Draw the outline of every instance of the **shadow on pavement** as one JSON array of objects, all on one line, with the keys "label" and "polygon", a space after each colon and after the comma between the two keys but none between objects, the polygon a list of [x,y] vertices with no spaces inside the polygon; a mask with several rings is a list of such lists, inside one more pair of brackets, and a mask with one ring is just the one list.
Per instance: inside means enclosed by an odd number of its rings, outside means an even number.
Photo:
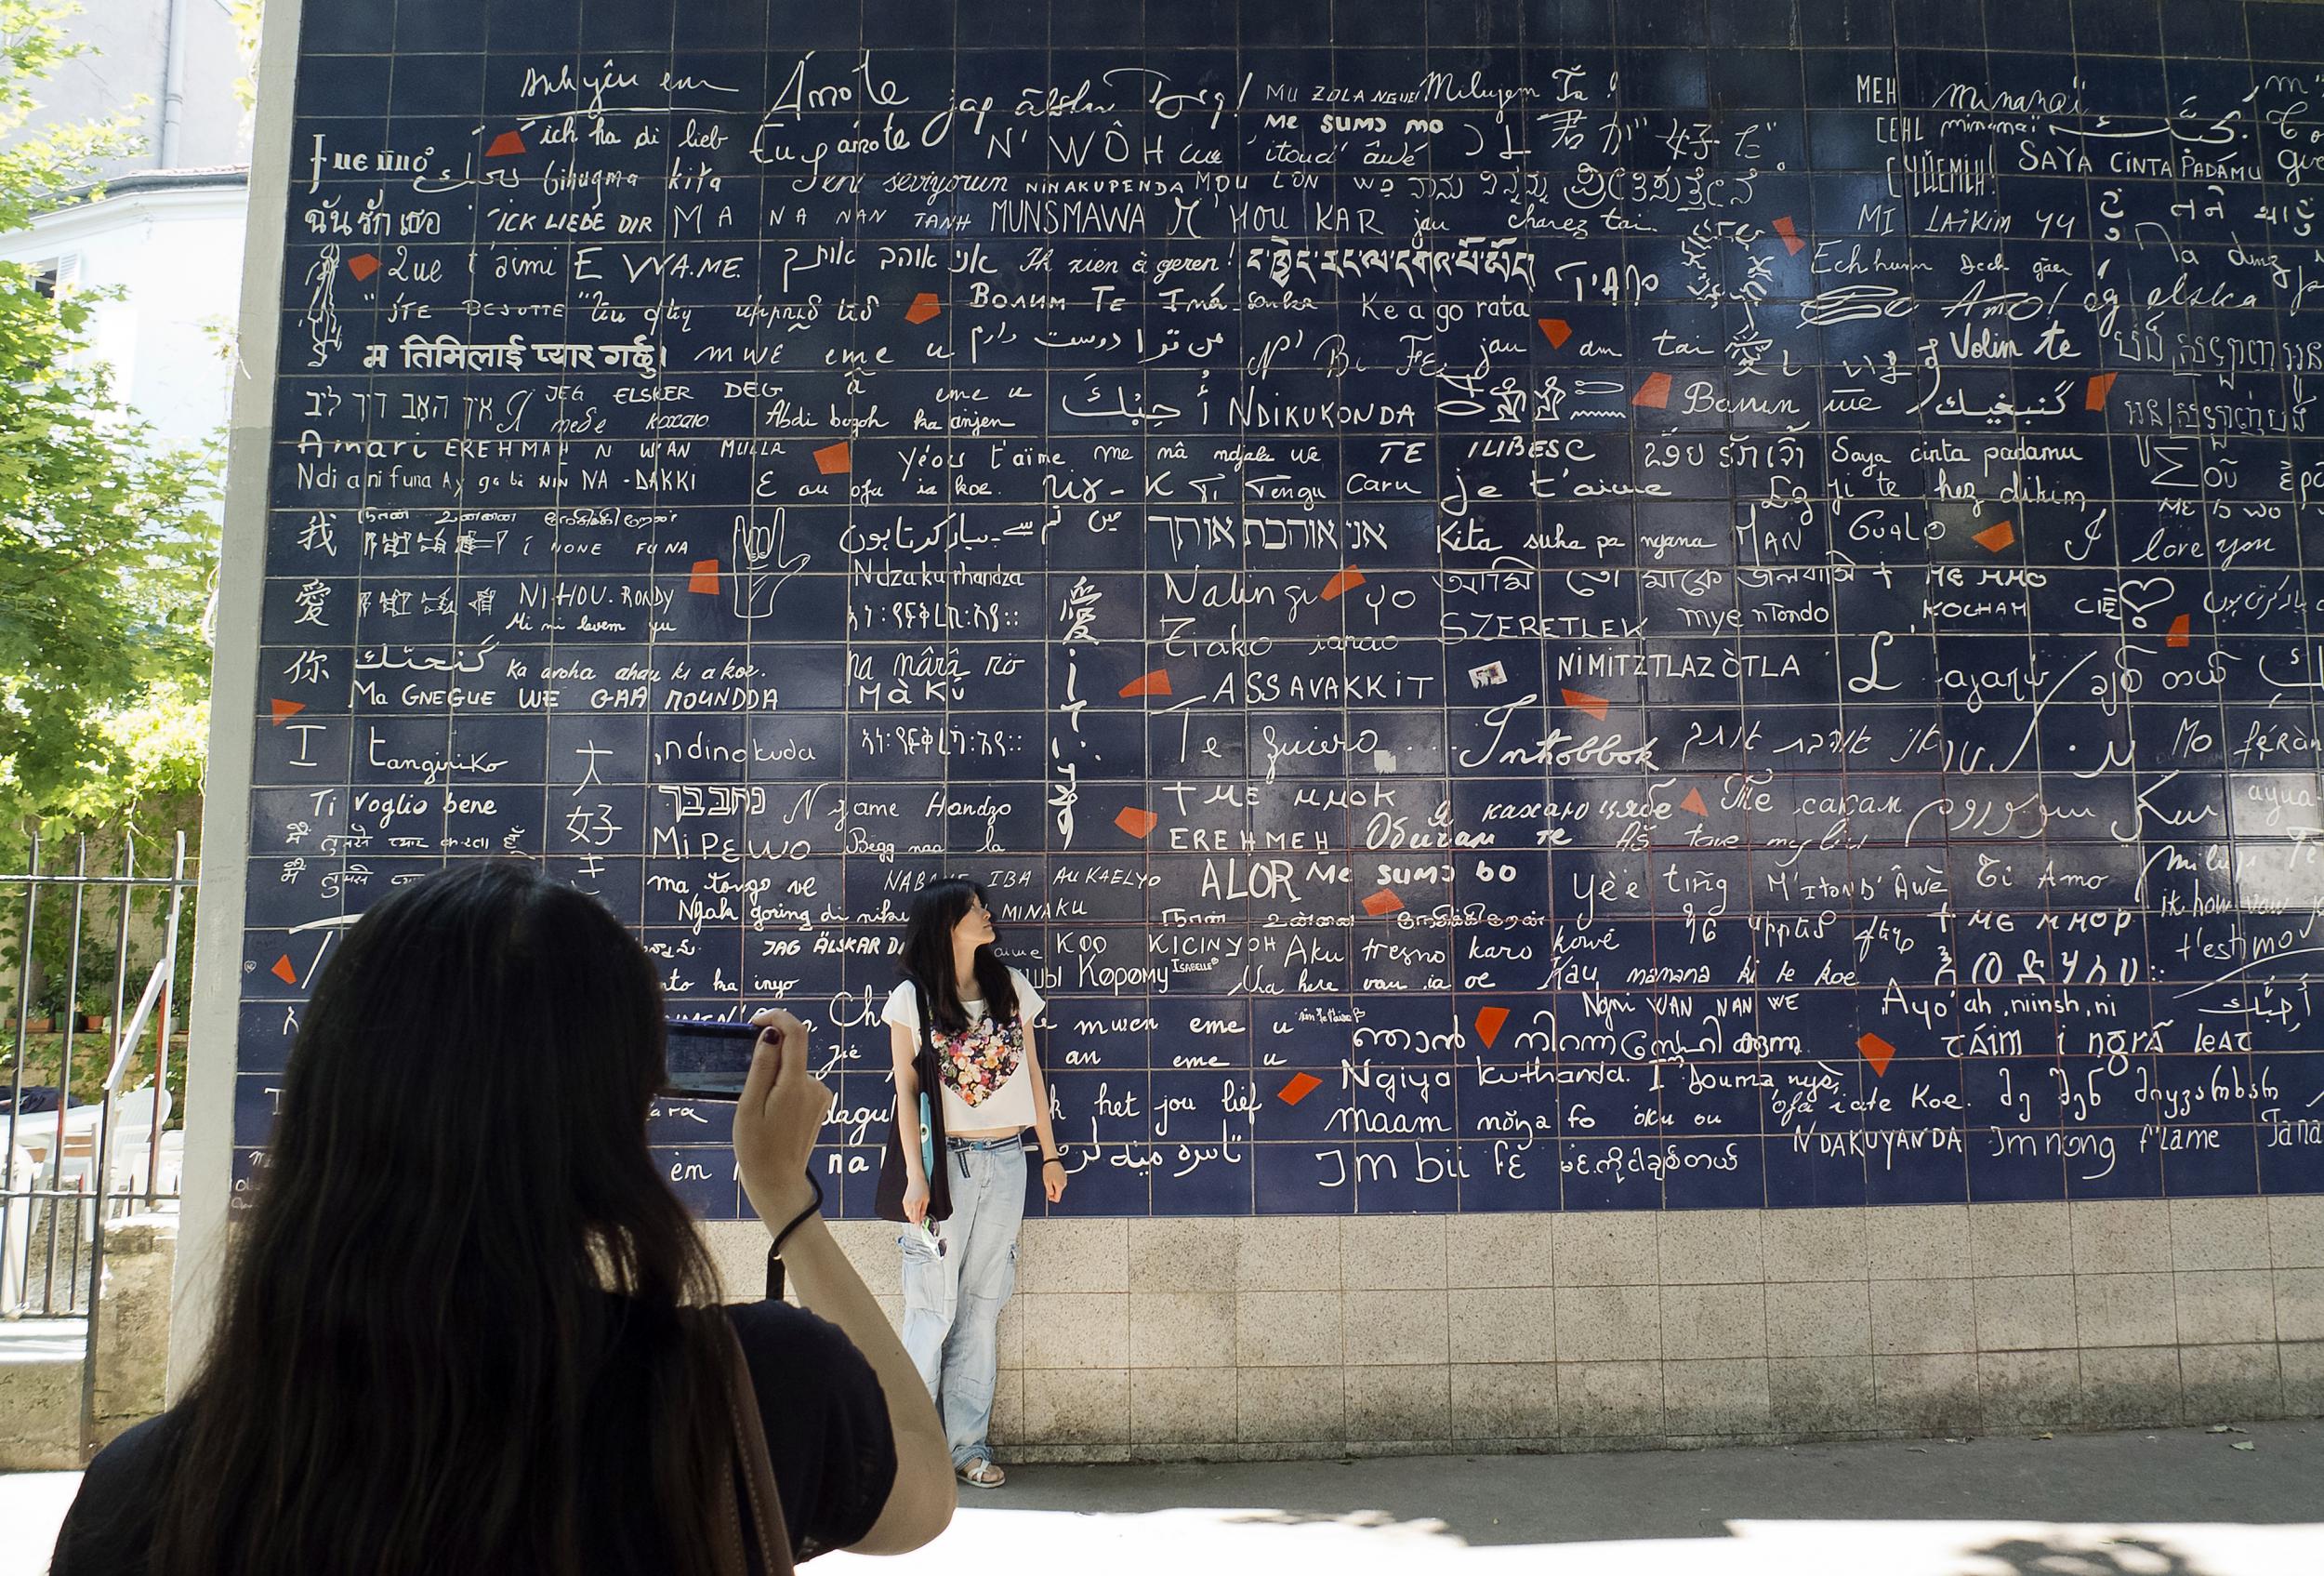
[{"label": "shadow on pavement", "polygon": [[[2324,1422],[2255,1424],[2228,1436],[2186,1429],[2033,1438],[2013,1437],[1532,1456],[1429,1456],[1226,1464],[1012,1465],[1010,1485],[990,1502],[995,1508],[1112,1516],[1208,1506],[1244,1525],[1300,1526],[1330,1523],[1434,1532],[1476,1546],[1730,1537],[1734,1522],[1983,1521],[2103,1525],[2232,1523],[2263,1527],[2324,1521]],[[2015,1567],[2043,1576],[2200,1576],[2159,1556],[2131,1556],[2116,1566],[2087,1564],[2090,1556],[2001,1545],[1992,1557],[2051,1560]]]},{"label": "shadow on pavement", "polygon": [[2067,1539],[2053,1538],[2050,1540],[2009,1539],[1973,1550],[1973,1556],[1995,1561],[2024,1576],[2212,1576],[2203,1567],[2189,1562],[2179,1551],[2144,1538],[2127,1537],[2095,1549]]}]

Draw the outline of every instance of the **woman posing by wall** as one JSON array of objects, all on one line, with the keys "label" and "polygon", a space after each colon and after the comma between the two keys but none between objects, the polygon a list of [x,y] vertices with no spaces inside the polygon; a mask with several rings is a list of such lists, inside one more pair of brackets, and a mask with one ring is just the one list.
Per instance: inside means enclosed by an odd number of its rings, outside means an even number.
[{"label": "woman posing by wall", "polygon": [[957,1474],[972,1487],[996,1488],[1005,1480],[986,1440],[996,1384],[997,1318],[1014,1287],[1017,1244],[1026,1193],[1024,1130],[1037,1137],[1044,1196],[1054,1204],[1067,1186],[1032,1030],[1045,1001],[1026,977],[994,956],[995,926],[983,887],[954,877],[930,882],[912,900],[897,969],[903,978],[885,1004],[895,1072],[896,1113],[879,1192],[880,1213],[907,1225],[902,1235],[905,1345],[939,1406]]}]

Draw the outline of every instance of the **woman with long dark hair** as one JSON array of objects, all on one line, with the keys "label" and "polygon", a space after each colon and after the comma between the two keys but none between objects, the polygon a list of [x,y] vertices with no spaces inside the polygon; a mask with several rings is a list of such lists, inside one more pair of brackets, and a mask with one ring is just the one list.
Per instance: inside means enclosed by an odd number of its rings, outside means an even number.
[{"label": "woman with long dark hair", "polygon": [[930,882],[912,897],[898,962],[901,982],[886,1001],[896,1089],[896,1120],[881,1186],[882,1213],[903,1221],[904,1343],[942,1414],[954,1467],[962,1481],[980,1488],[997,1488],[1005,1479],[987,1441],[997,1365],[997,1319],[1014,1287],[1017,1243],[1026,1196],[1025,1129],[1037,1138],[1044,1197],[1054,1204],[1067,1186],[1032,1030],[1045,1000],[1027,978],[995,956],[996,933],[984,889],[971,880],[951,878]]},{"label": "woman with long dark hair", "polygon": [[[55,1576],[150,1569],[156,1576],[489,1576],[625,1571],[772,1575],[831,1546],[889,1554],[919,1546],[945,1527],[956,1493],[947,1451],[912,1363],[814,1211],[806,1164],[832,1097],[806,1067],[806,1028],[787,1013],[767,1012],[733,1130],[737,1169],[753,1207],[772,1230],[799,1221],[777,1247],[805,1309],[772,1301],[719,1309],[719,1280],[684,1208],[649,1156],[646,1110],[665,1078],[663,998],[652,959],[602,906],[514,862],[472,863],[406,886],[363,915],[318,977],[283,1083],[276,1129],[247,1213],[232,1228],[218,1318],[197,1376],[178,1406],[118,1438],[93,1462],[59,1540]],[[754,1410],[767,1449],[755,1464]]]}]

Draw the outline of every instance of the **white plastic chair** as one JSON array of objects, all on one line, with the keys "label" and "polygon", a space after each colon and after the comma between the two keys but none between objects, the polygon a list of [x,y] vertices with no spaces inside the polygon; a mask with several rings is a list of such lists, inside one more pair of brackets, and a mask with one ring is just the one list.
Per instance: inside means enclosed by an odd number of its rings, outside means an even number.
[{"label": "white plastic chair", "polygon": [[9,1149],[5,1175],[0,1175],[0,1188],[11,1196],[7,1205],[5,1225],[0,1226],[0,1317],[14,1318],[23,1299],[33,1204],[29,1193],[41,1168],[36,1159],[20,1144]]},{"label": "white plastic chair", "polygon": [[[163,1132],[154,1172],[154,1185],[157,1193],[171,1196],[180,1194],[182,1187],[184,1135],[183,1129],[170,1129]],[[143,1175],[142,1172],[143,1160],[140,1157],[139,1185],[142,1186]]]},{"label": "white plastic chair", "polygon": [[[167,1122],[173,1105],[165,1090],[159,1096],[151,1082],[115,1099],[109,1160],[112,1177],[110,1189],[116,1197],[131,1193],[142,1194],[146,1181],[148,1161],[156,1124]],[[157,1191],[175,1191],[176,1170],[167,1152],[172,1139],[177,1140],[178,1154],[182,1154],[182,1132],[163,1133],[164,1153],[157,1159],[155,1184]]]},{"label": "white plastic chair", "polygon": [[[114,1095],[114,1131],[106,1161],[112,1177],[105,1189],[115,1199],[122,1199],[131,1193],[144,1193],[149,1150],[153,1143],[153,1128],[170,1119],[170,1094],[155,1092],[150,1082],[123,1095]],[[86,1176],[96,1176],[96,1149],[91,1136],[91,1149],[86,1157]]]},{"label": "white plastic chair", "polygon": [[[17,1119],[16,1143],[28,1152],[45,1174],[51,1174],[52,1149],[57,1146],[59,1124],[56,1111],[24,1113]],[[67,1108],[62,1119],[63,1146],[68,1157],[93,1142],[101,1116],[101,1106],[93,1104]]]}]

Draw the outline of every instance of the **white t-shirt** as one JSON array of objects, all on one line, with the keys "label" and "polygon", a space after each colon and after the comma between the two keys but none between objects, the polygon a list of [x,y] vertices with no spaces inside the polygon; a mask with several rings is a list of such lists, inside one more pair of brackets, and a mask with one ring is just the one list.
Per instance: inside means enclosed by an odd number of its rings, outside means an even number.
[{"label": "white t-shirt", "polygon": [[[931,1025],[939,1067],[944,1129],[950,1133],[1033,1126],[1036,1111],[1031,1078],[1023,1073],[1023,1029],[1036,1022],[1046,1001],[1024,975],[1012,967],[1008,971],[1018,997],[1018,1018],[1012,1025],[995,1025],[982,999],[962,1001],[971,1027],[956,1036]],[[905,980],[891,992],[881,1011],[882,1021],[905,1026],[918,1044],[920,1019],[913,984]]]}]

